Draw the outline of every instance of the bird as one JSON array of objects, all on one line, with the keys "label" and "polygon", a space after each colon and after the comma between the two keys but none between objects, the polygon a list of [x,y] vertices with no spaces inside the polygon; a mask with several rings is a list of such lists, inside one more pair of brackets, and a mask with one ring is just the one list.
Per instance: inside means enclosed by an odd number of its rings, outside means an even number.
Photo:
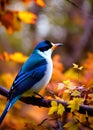
[{"label": "bird", "polygon": [[6,115],[10,109],[16,102],[21,96],[32,96],[39,93],[40,90],[49,83],[50,80],[52,75],[53,65],[51,56],[54,49],[58,46],[63,45],[60,43],[53,43],[47,40],[42,40],[44,41],[39,42],[33,50],[32,54],[31,54],[27,60],[22,66],[19,72],[15,78],[13,82],[9,91],[8,98],[8,100],[5,108],[1,116],[0,117],[0,125],[4,119]]}]

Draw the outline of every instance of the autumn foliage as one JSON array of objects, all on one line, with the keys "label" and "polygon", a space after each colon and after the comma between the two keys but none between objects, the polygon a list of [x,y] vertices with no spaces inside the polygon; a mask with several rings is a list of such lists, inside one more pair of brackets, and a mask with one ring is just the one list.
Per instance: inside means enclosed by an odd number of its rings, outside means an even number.
[{"label": "autumn foliage", "polygon": [[[16,104],[8,114],[3,123],[0,129],[5,130],[7,129],[12,130],[27,130],[31,129],[36,130],[47,130],[45,129],[55,130],[53,129],[60,130],[62,129],[67,130],[88,130],[93,129],[93,117],[88,115],[88,113],[84,114],[79,113],[79,110],[81,105],[85,105],[93,107],[93,54],[92,52],[88,52],[86,56],[87,57],[82,58],[81,62],[79,64],[73,63],[72,63],[70,68],[66,68],[62,61],[62,56],[58,54],[53,55],[52,59],[53,61],[53,72],[50,83],[46,86],[46,89],[42,91],[46,100],[50,99],[54,101],[51,102],[51,107],[47,109],[44,108],[27,105],[20,102],[17,102]],[[22,29],[22,24],[31,24],[35,25],[38,18],[36,14],[26,10],[27,11],[15,10],[7,9],[7,6],[13,1],[11,0],[0,0],[0,26],[4,27],[8,34],[12,34]],[[0,76],[0,84],[8,89],[10,88],[13,81],[19,69],[23,63],[27,60],[28,56],[20,52],[16,52],[10,53],[4,50],[0,53],[0,65],[2,69],[0,71],[1,71]],[[42,8],[47,6],[46,5],[44,1],[45,0],[19,0],[26,6],[27,6],[32,3],[36,4],[37,5]],[[80,15],[75,15],[72,19],[72,23],[81,27],[85,24],[85,22]],[[1,114],[6,104],[6,99],[1,94],[0,97],[0,112]],[[67,112],[65,106],[61,103],[57,103],[56,100],[62,101],[68,103],[68,104],[67,108],[70,108],[70,112]],[[15,71],[11,72],[6,72],[6,67],[4,69],[3,65],[9,67],[7,68],[16,68]]]},{"label": "autumn foliage", "polygon": [[[93,91],[92,84],[93,80],[92,79],[92,75],[90,72],[90,70],[92,66],[92,62],[91,57],[92,59],[93,55],[92,53],[88,53],[87,58],[82,62],[81,66],[74,63],[72,65],[71,71],[67,70],[68,71],[64,71],[65,67],[62,66],[64,65],[60,62],[61,58],[60,55],[56,55],[53,57],[53,61],[54,67],[52,78],[50,83],[46,88],[46,99],[56,99],[62,101],[66,101],[69,103],[68,108],[71,108],[71,112],[69,114],[65,112],[65,107],[61,104],[57,104],[56,100],[51,103],[51,107],[48,112],[48,115],[50,119],[48,119],[44,122],[50,122],[51,118],[53,118],[54,121],[55,119],[56,118],[60,123],[62,119],[62,123],[64,120],[65,122],[62,127],[65,129],[77,129],[85,127],[93,128],[92,122],[93,118],[87,115],[77,113],[81,104],[89,105],[93,105],[93,99],[92,101],[93,95]],[[6,53],[6,54],[0,55],[2,56],[1,61],[10,62],[10,61],[18,63],[23,63],[27,58],[27,57],[19,53],[11,54],[10,55]],[[13,78],[10,73],[10,75],[8,75],[4,74],[0,76],[1,80],[1,81],[6,87],[10,86],[13,79]],[[30,126],[29,117],[27,122],[27,120],[25,121],[23,120],[24,127],[29,128],[35,127],[34,126],[34,121],[32,122]],[[32,110],[35,111],[41,110],[41,114],[42,113],[42,109],[40,108],[36,108],[36,110],[33,110],[33,107]],[[20,57],[22,61],[18,62],[18,57]],[[22,103],[20,107],[19,105],[16,109],[21,109]],[[41,127],[45,129],[46,125],[46,123],[43,123],[44,127]],[[74,76],[70,78],[68,75],[70,75],[71,77],[72,74],[76,76],[74,78]],[[12,128],[11,125],[7,126],[7,121],[5,126]],[[89,126],[86,125],[87,120],[88,120]],[[91,66],[87,66],[87,63],[91,64],[89,65]],[[5,102],[4,99],[3,99],[1,103],[4,102]],[[29,111],[26,113],[34,113]],[[17,124],[16,120],[14,124],[17,125]],[[20,121],[22,121],[21,116],[20,117]],[[7,57],[8,58],[3,58],[6,57],[5,55],[7,55]],[[18,117],[19,119],[19,115],[18,113]],[[20,128],[23,128],[23,124],[22,127]],[[16,126],[19,128],[21,127]],[[7,81],[4,80],[7,79]],[[6,82],[6,84],[3,83]],[[54,125],[54,124],[55,123],[51,124]],[[66,116],[65,118],[63,117]],[[69,122],[67,121],[70,120]],[[83,126],[82,124],[83,122]]]},{"label": "autumn foliage", "polygon": [[[16,31],[20,31],[20,30],[22,27],[22,22],[26,23],[27,24],[35,24],[37,17],[35,14],[27,11],[20,11],[16,10],[16,11],[6,9],[6,6],[11,2],[13,1],[11,0],[1,0],[0,3],[0,21],[1,25],[2,25],[7,29],[8,33],[12,33]],[[43,7],[45,6],[45,4],[43,0],[35,0],[32,2],[34,2],[40,6]],[[31,0],[21,0],[25,3],[23,4],[30,4]]]}]

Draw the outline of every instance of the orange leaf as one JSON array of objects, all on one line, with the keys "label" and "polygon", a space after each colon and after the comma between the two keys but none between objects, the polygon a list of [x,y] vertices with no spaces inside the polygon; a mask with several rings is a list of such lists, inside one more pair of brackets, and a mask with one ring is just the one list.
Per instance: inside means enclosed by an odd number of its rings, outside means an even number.
[{"label": "orange leaf", "polygon": [[16,10],[15,12],[13,11],[8,10],[0,14],[0,21],[3,26],[7,29],[8,33],[10,33],[10,34],[14,32],[15,31],[19,31],[21,27],[21,22],[18,18]]},{"label": "orange leaf", "polygon": [[34,14],[30,12],[25,11],[23,12],[18,12],[18,16],[20,20],[28,24],[35,24],[37,16]]},{"label": "orange leaf", "polygon": [[42,7],[45,7],[45,2],[42,0],[34,0],[35,3]]},{"label": "orange leaf", "polygon": [[11,29],[13,25],[14,13],[14,12],[9,11],[5,11],[1,16],[0,20],[2,24],[3,25],[7,28],[5,29],[9,29],[10,30]]}]

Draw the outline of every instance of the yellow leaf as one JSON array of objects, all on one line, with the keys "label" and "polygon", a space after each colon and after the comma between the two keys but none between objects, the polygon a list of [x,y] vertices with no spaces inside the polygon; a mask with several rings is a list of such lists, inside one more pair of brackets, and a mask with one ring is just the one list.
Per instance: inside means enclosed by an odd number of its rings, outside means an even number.
[{"label": "yellow leaf", "polygon": [[51,104],[51,106],[57,106],[57,102],[56,101],[52,101]]},{"label": "yellow leaf", "polygon": [[80,96],[81,93],[78,91],[76,90],[72,92],[71,96]]},{"label": "yellow leaf", "polygon": [[71,81],[70,80],[66,80],[62,82],[65,84],[68,85]]},{"label": "yellow leaf", "polygon": [[71,68],[67,70],[64,74],[65,77],[71,80],[77,80],[78,74],[79,73],[73,70],[75,69]]},{"label": "yellow leaf", "polygon": [[82,70],[83,68],[83,66],[81,66],[77,69]]},{"label": "yellow leaf", "polygon": [[57,111],[57,107],[51,107],[49,110],[48,115],[52,115],[53,113]]},{"label": "yellow leaf", "polygon": [[45,7],[45,2],[42,0],[34,0],[35,3],[42,7]]},{"label": "yellow leaf", "polygon": [[61,104],[59,104],[58,107],[57,114],[62,116],[62,115],[65,110],[64,106]]},{"label": "yellow leaf", "polygon": [[18,12],[18,15],[19,19],[28,24],[35,24],[37,16],[34,14],[30,12],[25,11],[23,12],[19,11],[21,12]]},{"label": "yellow leaf", "polygon": [[68,107],[71,108],[71,112],[76,111],[74,110],[79,110],[80,104],[83,103],[84,99],[80,98],[74,98],[74,99],[69,101],[69,103]]},{"label": "yellow leaf", "polygon": [[10,55],[10,59],[15,62],[20,63],[24,63],[27,59],[28,57],[23,55],[22,53],[16,52],[15,53]]},{"label": "yellow leaf", "polygon": [[52,115],[55,111],[56,112],[58,107],[57,106],[57,102],[56,101],[52,101],[51,104],[51,108],[49,110],[48,115]]},{"label": "yellow leaf", "polygon": [[73,68],[78,69],[78,65],[74,63],[73,64]]},{"label": "yellow leaf", "polygon": [[75,89],[76,87],[73,82],[69,81],[71,80],[67,80],[62,82],[66,85],[65,87],[71,90]]},{"label": "yellow leaf", "polygon": [[78,67],[80,66],[74,63],[73,64],[73,68],[80,70],[84,69],[83,68],[83,66]]}]

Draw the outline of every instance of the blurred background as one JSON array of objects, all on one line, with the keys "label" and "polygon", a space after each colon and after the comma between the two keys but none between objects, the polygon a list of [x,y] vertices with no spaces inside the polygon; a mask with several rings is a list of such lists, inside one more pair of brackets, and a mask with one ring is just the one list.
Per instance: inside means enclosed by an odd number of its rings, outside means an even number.
[{"label": "blurred background", "polygon": [[[27,58],[31,53],[35,45],[42,40],[46,39],[52,42],[57,43],[63,43],[63,46],[56,49],[52,55],[54,67],[53,75],[52,77],[50,86],[47,88],[53,87],[57,82],[61,82],[64,80],[69,78],[75,81],[77,78],[75,74],[73,75],[72,64],[75,63],[80,65],[78,66],[84,66],[85,68],[81,74],[82,78],[82,82],[86,81],[91,83],[87,85],[92,85],[93,81],[92,79],[93,73],[91,70],[93,70],[93,32],[93,0],[36,0],[1,0],[0,3],[0,85],[8,88],[9,89],[15,77],[21,66]],[[1,127],[4,129],[9,128],[14,125],[18,129],[25,127],[29,129],[30,128],[35,126],[35,121],[39,123],[43,118],[47,117],[47,113],[41,108],[29,106],[22,103],[17,104],[13,108],[8,114],[4,122],[5,126]],[[32,23],[24,22],[27,19],[29,22],[27,15],[24,15],[22,19],[20,11],[29,12],[35,14],[35,16],[30,16],[32,17]],[[4,104],[0,108],[0,112],[1,114],[5,106],[6,102],[5,98],[0,95],[0,104]],[[18,119],[20,119],[20,126],[18,126]],[[34,115],[33,112],[37,112],[39,114]],[[32,122],[33,126],[30,126]],[[43,130],[47,127],[44,127]],[[10,122],[9,124],[6,122]],[[51,121],[52,126],[53,125]]]},{"label": "blurred background", "polygon": [[[17,51],[21,52],[27,55],[31,54],[32,49],[37,43],[43,39],[48,39],[49,41],[56,42],[60,42],[64,44],[64,47],[60,48],[60,50],[56,50],[56,52],[61,54],[63,63],[64,63],[66,68],[71,67],[72,62],[76,62],[81,61],[81,59],[85,57],[87,52],[89,51],[93,51],[93,46],[92,41],[93,43],[92,34],[92,27],[93,23],[92,22],[92,8],[93,4],[92,0],[77,0],[73,1],[67,0],[57,0],[59,1],[53,0],[47,0],[45,1],[45,5],[46,6],[42,7],[33,2],[29,2],[29,0],[18,0],[14,1],[15,0],[10,0],[10,2],[4,7],[8,10],[17,11],[17,10],[22,11],[29,11],[35,14],[36,14],[37,18],[35,24],[28,24],[22,23],[21,26],[22,26],[21,30],[18,22],[15,23],[17,27],[13,31],[11,35],[7,32],[8,25],[4,25],[4,20],[7,20],[7,24],[11,24],[8,22],[12,22],[12,18],[10,16],[10,21],[6,19],[2,20],[1,22],[4,26],[0,26],[0,51],[6,51],[10,53]],[[28,1],[28,5],[26,2]]]}]

